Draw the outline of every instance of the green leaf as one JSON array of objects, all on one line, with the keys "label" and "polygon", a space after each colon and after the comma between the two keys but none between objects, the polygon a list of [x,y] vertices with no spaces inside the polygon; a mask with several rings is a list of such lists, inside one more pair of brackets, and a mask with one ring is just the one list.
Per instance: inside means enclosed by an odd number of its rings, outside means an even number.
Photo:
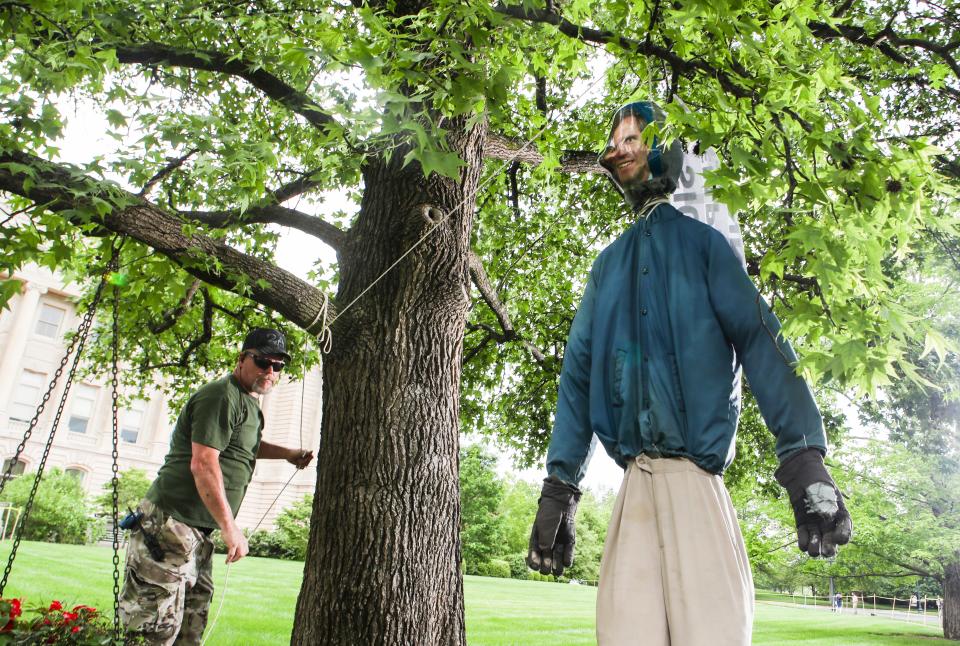
[{"label": "green leaf", "polygon": [[21,292],[22,288],[22,281],[15,279],[0,279],[0,309],[10,309],[10,301],[13,297]]},{"label": "green leaf", "polygon": [[123,113],[114,109],[108,109],[106,113],[106,117],[109,124],[114,127],[123,127],[127,125],[127,120]]}]

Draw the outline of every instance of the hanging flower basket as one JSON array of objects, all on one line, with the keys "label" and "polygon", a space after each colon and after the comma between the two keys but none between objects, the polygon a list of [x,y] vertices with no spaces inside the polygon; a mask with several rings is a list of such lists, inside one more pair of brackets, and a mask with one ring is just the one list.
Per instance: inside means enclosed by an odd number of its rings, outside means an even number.
[{"label": "hanging flower basket", "polygon": [[54,600],[47,606],[25,607],[21,599],[13,598],[0,600],[0,645],[44,645],[48,644],[94,646],[121,646],[125,641],[114,639],[112,619],[104,618],[97,609],[84,605],[78,605],[67,611],[60,601]]}]

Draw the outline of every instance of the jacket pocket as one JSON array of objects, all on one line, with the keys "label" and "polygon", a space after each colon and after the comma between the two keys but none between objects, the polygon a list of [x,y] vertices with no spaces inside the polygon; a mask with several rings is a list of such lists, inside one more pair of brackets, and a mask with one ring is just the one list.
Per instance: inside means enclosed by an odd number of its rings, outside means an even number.
[{"label": "jacket pocket", "polygon": [[626,360],[626,352],[623,350],[616,350],[613,363],[612,388],[612,393],[611,402],[613,406],[623,406],[624,402],[623,393],[623,385]]}]

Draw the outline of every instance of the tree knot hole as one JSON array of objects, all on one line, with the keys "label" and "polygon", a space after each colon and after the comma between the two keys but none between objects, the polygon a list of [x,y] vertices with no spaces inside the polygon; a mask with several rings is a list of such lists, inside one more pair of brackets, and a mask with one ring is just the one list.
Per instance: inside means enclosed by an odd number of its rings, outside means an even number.
[{"label": "tree knot hole", "polygon": [[420,215],[429,225],[437,225],[445,218],[445,214],[441,209],[434,205],[428,204],[420,204],[418,207]]}]

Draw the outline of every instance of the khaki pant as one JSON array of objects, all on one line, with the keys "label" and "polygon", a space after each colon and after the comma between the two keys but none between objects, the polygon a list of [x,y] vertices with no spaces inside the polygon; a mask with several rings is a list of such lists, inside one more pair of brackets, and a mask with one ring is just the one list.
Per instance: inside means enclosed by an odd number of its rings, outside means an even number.
[{"label": "khaki pant", "polygon": [[[138,509],[144,513],[141,522],[142,530],[131,531],[127,548],[125,578],[120,601],[120,618],[127,630],[142,637],[151,645],[200,644],[213,592],[212,569],[213,543],[207,535],[171,517],[148,500],[144,500]],[[144,541],[144,532],[150,532],[156,537],[165,556],[160,563],[152,557]]]},{"label": "khaki pant", "polygon": [[732,503],[720,477],[704,471],[687,459],[652,459],[642,455],[629,464],[611,517],[600,572],[597,608],[597,636],[600,646],[747,646],[751,642],[754,590],[748,559]]}]

